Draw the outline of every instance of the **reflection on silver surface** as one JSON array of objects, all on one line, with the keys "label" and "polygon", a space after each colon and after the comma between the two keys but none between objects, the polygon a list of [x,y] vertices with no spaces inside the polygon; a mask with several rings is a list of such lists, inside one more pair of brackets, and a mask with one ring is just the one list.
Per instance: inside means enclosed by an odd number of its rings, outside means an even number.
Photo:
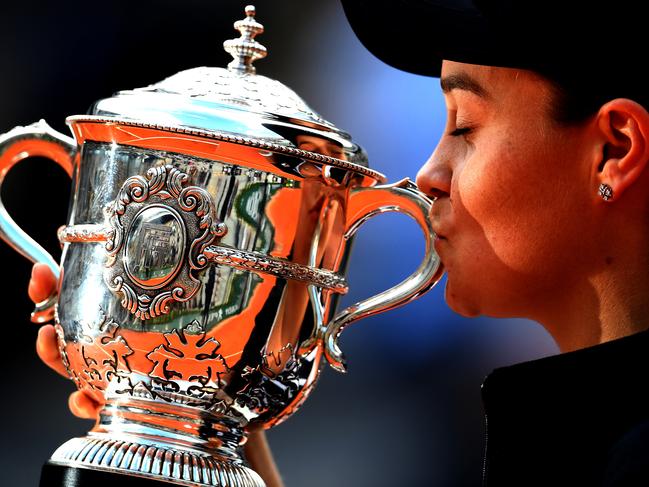
[{"label": "reflection on silver surface", "polygon": [[[182,451],[186,444],[201,445],[207,455],[226,456],[225,446],[204,436],[204,429],[185,429],[185,407],[211,412],[218,424],[237,425],[235,443],[243,441],[247,424],[274,426],[295,412],[314,388],[324,357],[341,370],[342,358],[335,340],[343,327],[355,320],[403,303],[435,283],[441,272],[436,255],[429,252],[415,278],[382,296],[342,311],[334,321],[334,293],[346,290],[344,272],[353,232],[368,218],[383,211],[403,211],[416,219],[425,230],[430,202],[406,182],[380,187],[362,186],[365,176],[350,171],[338,174],[340,167],[311,168],[305,161],[246,149],[249,167],[229,156],[242,146],[220,146],[220,155],[208,159],[176,152],[88,140],[82,143],[81,156],[74,178],[70,223],[58,232],[64,245],[57,322],[61,353],[70,374],[78,387],[99,400],[107,399],[115,411],[134,411],[133,400],[143,401],[147,410],[164,407],[170,424],[151,423],[147,418],[104,412],[99,432],[106,438],[133,436],[132,445],[142,445],[143,437],[152,438],[167,451]],[[157,297],[178,287],[177,282],[194,283],[194,294],[178,295],[161,310],[153,304]],[[226,230],[215,244],[203,246],[201,223],[208,214],[212,215],[208,228],[221,223]],[[188,188],[193,195],[206,195],[203,214],[179,196]],[[92,441],[91,437],[66,446],[66,454],[77,458],[80,452],[68,449]],[[191,267],[191,242],[199,241],[193,257],[206,256]],[[101,194],[86,190],[101,182]],[[133,297],[125,296],[124,283],[133,290]],[[226,454],[240,456],[238,448]],[[286,166],[300,171],[286,173]],[[81,126],[80,133],[94,128]]]},{"label": "reflection on silver surface", "polygon": [[[112,112],[107,112],[96,115],[79,115],[71,116],[66,119],[72,126],[85,122],[92,123],[117,124],[125,129],[130,127],[158,129],[173,133],[195,136],[258,148],[260,154],[275,160],[282,154],[302,159],[311,167],[320,169],[326,165],[334,169],[341,168],[365,175],[378,182],[386,182],[386,177],[381,173],[367,167],[366,156],[360,147],[348,148],[346,143],[329,133],[316,133],[312,136],[322,141],[317,145],[304,150],[300,141],[301,135],[294,136],[289,139],[284,138],[281,134],[285,130],[268,123],[260,125],[252,122],[233,126],[232,130],[241,129],[248,135],[233,134],[223,129],[219,130],[215,128],[205,129],[176,125],[176,120],[155,123],[135,120],[124,115],[114,116]],[[287,169],[300,166],[303,162],[299,162],[295,165],[283,165]],[[248,122],[247,117],[236,122]],[[339,158],[341,150],[344,156]],[[338,147],[334,152],[331,147]]]},{"label": "reflection on silver surface", "polygon": [[147,289],[154,289],[164,286],[175,276],[181,266],[185,243],[185,236],[184,225],[180,216],[170,208],[154,205],[150,205],[136,215],[129,229],[124,251],[125,255],[125,268],[128,274],[137,284]]}]

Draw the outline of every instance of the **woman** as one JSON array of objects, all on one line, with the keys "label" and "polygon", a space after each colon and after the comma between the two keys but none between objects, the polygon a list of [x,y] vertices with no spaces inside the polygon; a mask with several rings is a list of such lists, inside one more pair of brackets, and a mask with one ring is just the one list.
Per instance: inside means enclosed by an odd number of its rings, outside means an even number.
[{"label": "woman", "polygon": [[[488,433],[484,478],[486,485],[649,485],[649,403],[644,397],[649,345],[649,275],[646,271],[649,258],[649,169],[649,112],[636,50],[645,32],[632,5],[620,0],[606,9],[576,1],[568,7],[551,1],[524,12],[516,2],[479,3],[477,7],[439,2],[344,1],[345,10],[359,39],[379,58],[404,70],[440,77],[448,112],[446,132],[417,177],[418,186],[436,200],[431,217],[438,235],[436,247],[447,272],[446,299],[451,308],[464,316],[526,317],[537,321],[551,333],[563,354],[495,371],[482,386]],[[280,484],[261,433],[250,438],[249,459],[271,486]],[[42,360],[61,372],[52,327],[42,328],[37,345]],[[45,267],[35,266],[29,294],[36,301],[47,295],[53,283]],[[94,417],[98,406],[77,392],[71,398],[71,410],[82,417]]]},{"label": "woman", "polygon": [[459,2],[342,0],[349,20],[360,41],[374,54],[392,66],[420,74],[439,77],[447,107],[447,128],[435,151],[420,171],[416,183],[436,201],[431,216],[438,237],[436,247],[447,272],[446,301],[453,310],[465,316],[524,317],[540,322],[553,337],[564,354],[494,371],[482,385],[487,434],[484,481],[488,485],[649,485],[649,403],[644,395],[649,346],[649,274],[646,267],[649,256],[649,169],[649,100],[639,61],[645,36],[644,19],[632,2],[513,2],[506,0]]}]

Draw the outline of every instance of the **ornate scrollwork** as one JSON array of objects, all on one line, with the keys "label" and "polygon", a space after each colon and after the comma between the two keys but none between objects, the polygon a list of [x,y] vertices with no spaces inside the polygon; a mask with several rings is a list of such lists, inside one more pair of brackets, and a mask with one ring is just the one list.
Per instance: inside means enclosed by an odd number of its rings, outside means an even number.
[{"label": "ornate scrollwork", "polygon": [[111,208],[105,248],[108,254],[105,278],[108,287],[122,298],[121,305],[137,317],[144,320],[168,313],[172,303],[186,301],[195,295],[201,284],[196,274],[210,263],[203,250],[227,231],[226,225],[216,219],[210,194],[202,188],[194,186],[183,187],[189,182],[189,175],[169,165],[150,168],[145,177],[138,175],[128,178],[123,184]]}]

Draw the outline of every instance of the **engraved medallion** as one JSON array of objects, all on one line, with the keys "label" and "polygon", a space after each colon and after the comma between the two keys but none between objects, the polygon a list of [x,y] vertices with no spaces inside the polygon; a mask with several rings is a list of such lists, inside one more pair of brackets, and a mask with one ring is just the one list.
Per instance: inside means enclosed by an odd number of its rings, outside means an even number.
[{"label": "engraved medallion", "polygon": [[125,269],[129,277],[144,289],[156,289],[162,287],[175,277],[182,263],[181,260],[185,245],[185,236],[184,225],[180,216],[172,209],[156,205],[150,205],[143,210],[134,218],[125,247]]},{"label": "engraved medallion", "polygon": [[172,303],[188,301],[201,287],[197,274],[207,266],[209,261],[203,252],[207,246],[226,233],[226,225],[216,219],[210,194],[200,187],[187,186],[189,175],[170,165],[150,168],[144,177],[138,175],[130,177],[124,182],[112,207],[109,220],[110,226],[106,248],[108,255],[105,277],[108,287],[121,298],[121,305],[138,318],[145,320],[169,313]]}]

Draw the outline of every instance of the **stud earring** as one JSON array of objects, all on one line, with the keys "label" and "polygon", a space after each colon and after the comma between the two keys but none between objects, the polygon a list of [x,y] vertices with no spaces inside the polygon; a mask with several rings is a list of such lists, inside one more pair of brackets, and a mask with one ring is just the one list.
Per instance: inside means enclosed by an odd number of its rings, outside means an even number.
[{"label": "stud earring", "polygon": [[609,201],[613,196],[613,189],[609,185],[605,183],[601,183],[598,190],[598,194],[606,201]]}]

